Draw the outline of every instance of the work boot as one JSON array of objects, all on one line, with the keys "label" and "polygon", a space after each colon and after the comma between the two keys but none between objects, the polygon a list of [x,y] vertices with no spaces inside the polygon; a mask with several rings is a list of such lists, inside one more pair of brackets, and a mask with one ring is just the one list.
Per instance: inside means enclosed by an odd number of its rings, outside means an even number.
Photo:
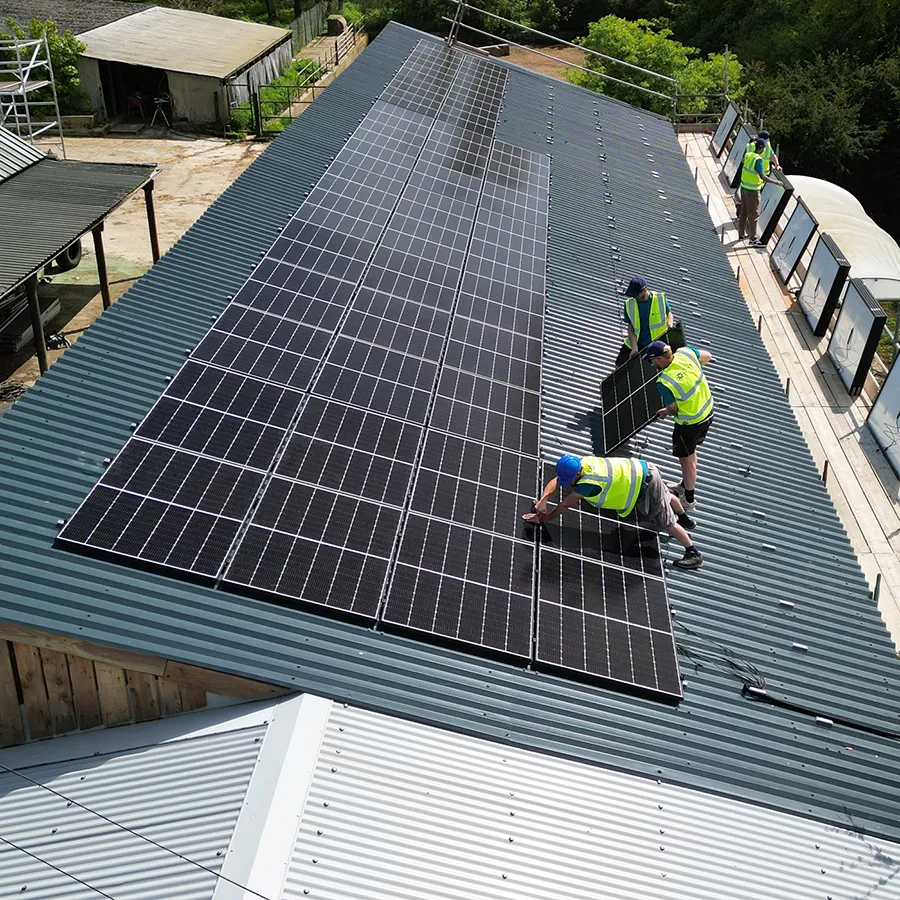
[{"label": "work boot", "polygon": [[673,566],[683,569],[698,569],[703,565],[704,561],[702,554],[694,547],[690,547],[685,552],[683,557],[674,561]]},{"label": "work boot", "polygon": [[692,511],[696,509],[696,501],[687,501],[685,489],[681,483],[667,483],[667,488],[669,489],[670,493],[677,497],[685,511]]}]

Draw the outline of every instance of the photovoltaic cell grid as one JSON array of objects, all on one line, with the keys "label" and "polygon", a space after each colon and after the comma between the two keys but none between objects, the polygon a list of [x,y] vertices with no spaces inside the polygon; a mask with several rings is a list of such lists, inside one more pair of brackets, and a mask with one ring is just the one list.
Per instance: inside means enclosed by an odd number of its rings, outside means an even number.
[{"label": "photovoltaic cell grid", "polygon": [[[61,539],[219,580],[223,586],[285,603],[301,601],[372,620],[397,551],[382,621],[521,659],[532,657],[535,544],[518,517],[538,490],[538,427],[549,159],[491,139],[506,79],[502,68],[422,42],[406,63],[61,535]],[[594,629],[591,580],[584,577],[566,602],[542,597],[542,609],[562,609],[555,631],[548,611],[539,619],[538,662],[622,680],[621,644],[610,644],[620,621],[610,586],[605,667],[588,655],[576,662],[579,629]],[[642,531],[585,513],[563,530],[551,556],[569,567],[569,552],[595,556],[609,585],[625,578],[631,607],[638,601],[631,574],[608,563],[655,575],[660,561]],[[642,664],[643,637],[631,636],[630,664]],[[636,683],[653,690],[664,663],[654,663],[653,685],[646,672]],[[644,585],[649,617],[659,589]],[[623,621],[642,628],[638,606]],[[579,626],[572,624],[571,610],[585,614]],[[429,402],[435,394],[433,419],[426,423]]]},{"label": "photovoltaic cell grid", "polygon": [[651,421],[661,406],[661,401],[656,385],[656,370],[639,356],[634,356],[603,380],[601,387],[602,417],[605,453],[609,454],[627,441]]}]

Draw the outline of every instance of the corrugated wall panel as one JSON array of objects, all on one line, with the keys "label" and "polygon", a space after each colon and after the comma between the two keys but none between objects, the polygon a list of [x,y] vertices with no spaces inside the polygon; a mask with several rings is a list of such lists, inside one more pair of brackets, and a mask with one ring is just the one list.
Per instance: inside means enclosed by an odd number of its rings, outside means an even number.
[{"label": "corrugated wall panel", "polygon": [[[686,697],[678,709],[500,664],[51,548],[57,519],[69,516],[151,404],[184,358],[284,224],[421,35],[392,25],[220,198],[164,258],[80,339],[0,423],[0,498],[4,513],[0,558],[0,618],[295,688],[457,730],[728,794],[841,823],[848,813],[868,831],[900,837],[895,808],[900,786],[900,749],[896,743],[742,699],[737,681],[711,669],[686,666]],[[571,343],[571,364],[558,359],[544,369],[559,380],[546,391],[544,433],[573,448],[585,448],[590,422],[579,418],[596,403],[596,385],[616,347],[618,312],[612,282],[638,266],[673,292],[672,276],[682,264],[722,362],[711,371],[719,398],[733,404],[703,449],[698,539],[710,560],[704,571],[670,578],[676,621],[683,621],[760,666],[774,690],[817,709],[897,728],[898,665],[852,554],[765,358],[667,122],[559,83],[511,68],[499,137],[553,154],[550,318],[583,323],[581,340],[577,327],[553,332]],[[597,180],[615,164],[616,211],[621,262],[598,238],[609,206]],[[650,152],[673,202],[657,208],[652,177],[629,165]],[[652,427],[648,455],[670,468],[664,425]],[[555,93],[555,143],[547,144],[542,110],[552,85]],[[595,101],[602,114],[608,169],[597,159]],[[682,234],[683,260],[673,270],[670,234]],[[750,561],[771,535],[777,550]],[[798,602],[791,611],[777,606],[785,595]],[[763,503],[767,516],[757,522],[750,514]],[[808,644],[808,654],[791,650],[793,640]]]},{"label": "corrugated wall panel", "polygon": [[384,898],[553,898],[577,900],[588,897],[654,900],[712,897],[814,900],[898,895],[890,885],[900,863],[900,844],[869,840],[854,832],[716,796],[493,744],[362,711],[334,707],[308,797],[283,894],[284,900],[321,896],[334,900],[380,900]]},{"label": "corrugated wall panel", "polygon": [[[119,900],[209,900],[240,810],[266,728],[259,726],[242,730],[172,741],[139,749],[24,768],[21,773],[77,803],[72,803],[11,773],[0,773],[0,836],[47,862],[47,865],[0,841],[0,896],[20,895],[51,900],[94,900],[98,893],[62,873],[67,873]],[[174,852],[166,852],[124,829],[128,828]],[[174,854],[179,853],[213,871],[207,872]]]}]

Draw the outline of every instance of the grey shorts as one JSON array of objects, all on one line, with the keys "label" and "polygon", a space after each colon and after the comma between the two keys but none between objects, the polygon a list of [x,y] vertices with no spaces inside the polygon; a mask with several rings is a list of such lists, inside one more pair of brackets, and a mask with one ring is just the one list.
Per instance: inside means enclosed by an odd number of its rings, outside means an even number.
[{"label": "grey shorts", "polygon": [[637,505],[639,519],[657,531],[662,531],[676,523],[677,518],[670,502],[671,494],[663,479],[657,466],[651,463],[647,463],[647,477]]}]

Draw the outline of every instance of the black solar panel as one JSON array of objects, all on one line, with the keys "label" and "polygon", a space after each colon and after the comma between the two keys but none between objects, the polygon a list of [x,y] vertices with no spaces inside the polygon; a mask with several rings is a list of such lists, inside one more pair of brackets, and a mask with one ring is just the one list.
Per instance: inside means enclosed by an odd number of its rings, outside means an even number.
[{"label": "black solar panel", "polygon": [[610,454],[653,420],[662,403],[655,381],[657,373],[653,367],[639,356],[635,356],[606,377],[601,384],[602,420],[603,424],[605,453]]},{"label": "black solar panel", "polygon": [[534,567],[534,546],[417,515],[411,515],[408,519],[382,617],[384,623],[467,644],[480,649],[530,659],[532,635],[532,599]]},{"label": "black solar panel", "polygon": [[[666,693],[660,598],[667,616],[656,535],[588,511],[574,512],[538,533],[520,519],[540,490],[539,424],[550,166],[549,157],[493,139],[508,74],[501,65],[422,40],[355,131],[59,537],[62,542],[210,579],[219,588],[293,607],[316,608],[522,662],[535,659],[536,583],[541,579],[537,662],[576,674],[626,681],[617,644],[605,643],[606,669],[593,661],[593,643],[575,660],[573,613],[593,635],[597,617],[613,637],[624,621],[633,685]],[[595,570],[611,573],[601,576],[604,611],[598,614]],[[653,686],[646,668],[644,634],[650,635]],[[580,566],[572,584],[552,571],[568,571]]]},{"label": "black solar panel", "polygon": [[646,577],[595,562],[542,549],[540,555],[536,662],[541,665],[614,684],[619,687],[649,693],[662,699],[677,701],[682,694],[664,580]]}]

